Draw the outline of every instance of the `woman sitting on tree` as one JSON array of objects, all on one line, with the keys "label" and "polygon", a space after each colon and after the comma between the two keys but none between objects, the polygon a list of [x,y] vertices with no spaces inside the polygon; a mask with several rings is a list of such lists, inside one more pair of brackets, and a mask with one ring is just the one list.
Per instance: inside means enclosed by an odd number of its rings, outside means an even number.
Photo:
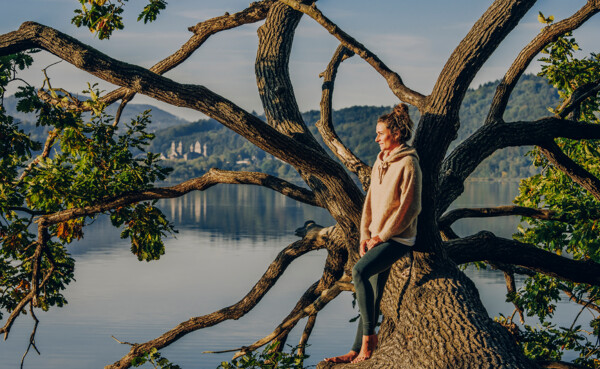
[{"label": "woman sitting on tree", "polygon": [[406,143],[410,139],[413,123],[408,113],[408,108],[404,103],[395,107],[393,112],[379,117],[376,127],[376,140],[381,150],[372,168],[371,183],[365,199],[362,215],[359,253],[361,257],[353,269],[353,279],[360,316],[355,341],[350,351],[345,355],[324,359],[336,363],[360,362],[371,358],[377,344],[377,337],[375,330],[379,315],[379,307],[384,288],[391,266],[399,259],[410,251],[415,242],[417,227],[417,217],[421,209],[421,174],[416,151]]}]

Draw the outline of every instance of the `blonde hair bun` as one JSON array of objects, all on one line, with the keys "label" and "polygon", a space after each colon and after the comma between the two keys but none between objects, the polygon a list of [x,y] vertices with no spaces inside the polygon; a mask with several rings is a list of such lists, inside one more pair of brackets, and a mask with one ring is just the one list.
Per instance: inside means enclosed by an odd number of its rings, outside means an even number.
[{"label": "blonde hair bun", "polygon": [[409,114],[409,110],[407,105],[403,103],[396,105],[391,113],[383,115],[378,119],[378,122],[384,123],[387,127],[393,134],[397,134],[400,142],[406,142],[411,138],[412,134],[413,123],[411,119]]}]

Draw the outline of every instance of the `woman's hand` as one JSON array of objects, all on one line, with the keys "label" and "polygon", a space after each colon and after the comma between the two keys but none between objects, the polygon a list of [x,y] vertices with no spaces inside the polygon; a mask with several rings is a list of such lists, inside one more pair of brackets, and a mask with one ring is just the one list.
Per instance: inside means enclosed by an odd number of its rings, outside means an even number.
[{"label": "woman's hand", "polygon": [[383,242],[380,238],[379,236],[376,236],[372,238],[367,240],[363,240],[360,245],[359,251],[359,255],[362,257],[363,256],[370,250]]},{"label": "woman's hand", "polygon": [[370,240],[368,239],[366,240],[361,241],[359,249],[359,253],[360,257],[364,256],[368,250],[367,245]]}]

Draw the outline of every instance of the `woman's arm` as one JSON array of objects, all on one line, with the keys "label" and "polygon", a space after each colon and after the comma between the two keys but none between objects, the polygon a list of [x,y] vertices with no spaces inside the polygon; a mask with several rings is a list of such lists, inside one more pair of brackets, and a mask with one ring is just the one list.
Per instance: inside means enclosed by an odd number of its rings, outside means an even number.
[{"label": "woman's arm", "polygon": [[417,159],[411,156],[408,160],[404,160],[404,166],[399,178],[397,190],[400,191],[400,204],[389,216],[384,227],[378,235],[380,239],[384,242],[391,238],[404,232],[413,222],[417,217],[421,210],[421,173]]}]

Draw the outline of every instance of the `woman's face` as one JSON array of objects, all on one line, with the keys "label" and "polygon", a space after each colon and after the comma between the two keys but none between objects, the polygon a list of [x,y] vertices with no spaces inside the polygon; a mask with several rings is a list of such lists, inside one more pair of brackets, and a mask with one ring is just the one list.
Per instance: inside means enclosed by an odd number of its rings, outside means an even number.
[{"label": "woman's face", "polygon": [[393,136],[390,130],[384,123],[378,122],[376,126],[376,137],[375,141],[379,144],[381,151],[385,152],[389,152],[400,145],[399,139]]}]

